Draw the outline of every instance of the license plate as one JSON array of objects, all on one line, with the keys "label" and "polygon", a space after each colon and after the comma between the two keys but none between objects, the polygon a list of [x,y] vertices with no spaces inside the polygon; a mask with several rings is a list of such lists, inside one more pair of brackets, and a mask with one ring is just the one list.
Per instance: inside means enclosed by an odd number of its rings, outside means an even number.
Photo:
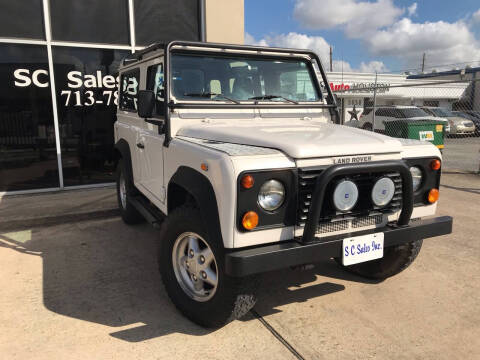
[{"label": "license plate", "polygon": [[342,256],[342,261],[343,265],[350,265],[377,259],[383,257],[384,239],[384,233],[376,233],[360,236],[347,238],[343,239]]}]

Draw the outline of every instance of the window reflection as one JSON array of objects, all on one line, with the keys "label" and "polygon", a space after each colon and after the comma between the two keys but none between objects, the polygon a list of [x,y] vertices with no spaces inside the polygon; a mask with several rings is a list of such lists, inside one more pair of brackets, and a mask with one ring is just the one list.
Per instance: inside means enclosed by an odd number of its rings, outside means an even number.
[{"label": "window reflection", "polygon": [[48,68],[46,46],[0,44],[0,105],[0,191],[15,191],[59,186],[57,160],[50,88],[46,74]]},{"label": "window reflection", "polygon": [[113,178],[114,165],[113,161],[114,139],[113,126],[116,116],[116,107],[118,100],[117,68],[120,60],[128,55],[128,51],[100,49],[54,47],[53,56],[60,130],[60,140],[62,152],[62,163],[65,186],[112,182]]}]

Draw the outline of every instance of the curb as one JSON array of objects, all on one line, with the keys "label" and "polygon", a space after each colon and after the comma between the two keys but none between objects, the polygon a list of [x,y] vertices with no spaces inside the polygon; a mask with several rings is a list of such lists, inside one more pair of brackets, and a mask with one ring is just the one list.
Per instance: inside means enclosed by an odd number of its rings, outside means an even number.
[{"label": "curb", "polygon": [[80,213],[74,213],[62,215],[33,218],[18,220],[12,220],[4,222],[0,222],[0,232],[23,230],[34,227],[47,227],[62,224],[73,223],[81,221],[93,220],[110,218],[120,216],[119,208],[114,208],[112,209],[99,210]]}]

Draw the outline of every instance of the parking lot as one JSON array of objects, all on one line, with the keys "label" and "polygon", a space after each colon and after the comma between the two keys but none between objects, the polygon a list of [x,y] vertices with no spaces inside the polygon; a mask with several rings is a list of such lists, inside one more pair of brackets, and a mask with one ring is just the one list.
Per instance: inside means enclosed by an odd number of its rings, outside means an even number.
[{"label": "parking lot", "polygon": [[457,171],[478,172],[480,168],[480,137],[467,136],[465,137],[458,137],[454,138],[450,137],[445,140],[445,147],[443,151],[443,163],[444,169]]},{"label": "parking lot", "polygon": [[165,293],[157,269],[155,252],[159,232],[147,225],[128,227],[117,217],[66,222],[56,225],[0,231],[0,289],[0,352],[2,359],[84,359],[189,358],[196,357],[220,359],[258,358],[267,359],[330,359],[334,358],[427,359],[478,358],[480,354],[480,245],[478,241],[478,215],[480,211],[480,177],[476,175],[444,174],[438,214],[454,216],[454,232],[450,235],[425,241],[422,251],[414,264],[400,275],[380,283],[370,282],[344,272],[331,261],[320,263],[308,271],[287,270],[264,275],[256,309],[243,320],[234,322],[218,330],[206,330],[190,322],[177,312]]}]

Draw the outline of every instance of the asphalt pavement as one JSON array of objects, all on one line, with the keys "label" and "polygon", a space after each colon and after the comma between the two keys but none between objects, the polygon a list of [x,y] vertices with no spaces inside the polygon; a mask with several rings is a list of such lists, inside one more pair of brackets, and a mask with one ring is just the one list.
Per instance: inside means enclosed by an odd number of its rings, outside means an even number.
[{"label": "asphalt pavement", "polygon": [[466,136],[462,136],[460,137],[450,137],[445,140],[445,147],[442,154],[443,160],[443,168],[448,171],[469,172],[479,173],[480,169],[480,137]]},{"label": "asphalt pavement", "polygon": [[[243,319],[216,330],[204,329],[192,323],[177,312],[165,293],[157,270],[156,255],[158,231],[147,225],[127,226],[114,214],[97,217],[100,211],[110,211],[107,202],[114,207],[113,189],[104,189],[103,205],[90,204],[98,194],[89,193],[87,202],[81,192],[65,192],[50,200],[73,205],[77,201],[83,211],[90,206],[97,211],[97,216],[72,221],[68,218],[56,223],[17,224],[15,229],[0,226],[0,290],[0,352],[2,359],[176,359],[195,358],[226,359],[366,359],[425,359],[480,358],[480,244],[478,240],[478,215],[480,211],[480,175],[443,174],[438,215],[454,215],[454,231],[451,235],[425,240],[423,248],[414,264],[401,274],[382,282],[372,282],[344,272],[332,261],[325,261],[308,270],[286,270],[265,274],[255,309]],[[12,199],[2,198],[0,202],[0,216],[12,214]],[[39,206],[43,196],[29,197],[33,206]]]}]

